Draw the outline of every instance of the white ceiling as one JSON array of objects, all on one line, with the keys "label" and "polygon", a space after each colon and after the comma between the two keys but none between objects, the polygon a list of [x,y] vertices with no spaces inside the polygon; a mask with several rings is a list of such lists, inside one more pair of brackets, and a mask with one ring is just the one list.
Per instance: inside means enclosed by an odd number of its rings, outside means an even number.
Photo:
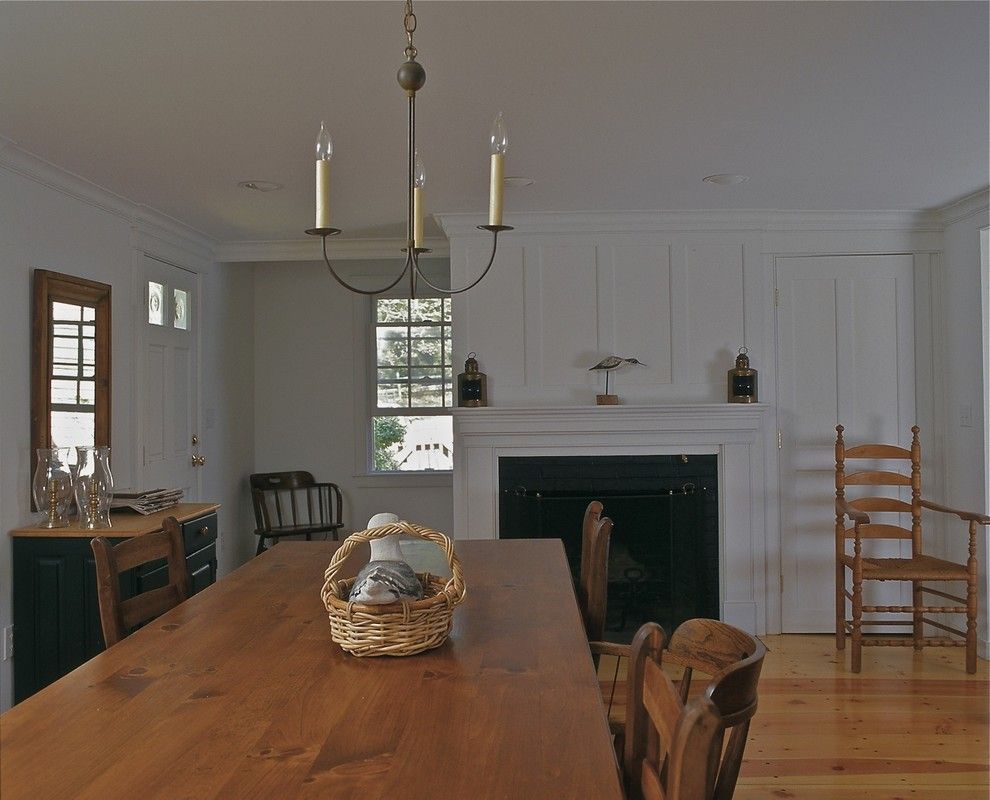
[{"label": "white ceiling", "polygon": [[[503,109],[511,132],[506,174],[533,176],[536,186],[506,191],[506,212],[675,209],[929,209],[957,199],[988,185],[988,4],[984,2],[760,2],[418,2],[416,43],[429,78],[418,99],[419,148],[428,168],[428,204],[433,211],[484,211],[487,207],[487,135],[494,112]],[[350,236],[398,235],[403,230],[406,105],[393,75],[403,58],[402,3],[382,2],[0,3],[0,134],[42,158],[221,240],[299,239],[312,222],[313,147],[320,120],[325,117],[335,139],[333,221]],[[750,174],[750,182],[725,189],[701,183],[703,175],[725,172]],[[236,187],[239,180],[277,181],[286,188],[265,195]]]}]

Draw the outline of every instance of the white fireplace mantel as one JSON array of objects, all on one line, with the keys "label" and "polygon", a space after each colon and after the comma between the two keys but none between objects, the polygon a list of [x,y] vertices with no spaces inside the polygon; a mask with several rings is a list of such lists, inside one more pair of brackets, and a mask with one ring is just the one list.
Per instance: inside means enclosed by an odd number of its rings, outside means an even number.
[{"label": "white fireplace mantel", "polygon": [[498,534],[498,461],[499,457],[683,454],[713,454],[718,455],[720,563],[720,595],[722,619],[758,635],[767,631],[767,591],[766,480],[763,421],[767,406],[760,404],[674,404],[658,406],[614,406],[458,409],[454,411],[454,534],[456,538],[496,538]]}]

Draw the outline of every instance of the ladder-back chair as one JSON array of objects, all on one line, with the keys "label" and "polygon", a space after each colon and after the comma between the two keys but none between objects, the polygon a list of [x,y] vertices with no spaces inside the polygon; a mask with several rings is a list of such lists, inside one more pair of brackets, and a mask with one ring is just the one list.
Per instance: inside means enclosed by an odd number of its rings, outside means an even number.
[{"label": "ladder-back chair", "polygon": [[331,535],[337,541],[342,526],[342,497],[339,487],[333,483],[316,483],[311,473],[304,471],[251,474],[250,479],[258,540],[257,555],[265,550],[265,539],[272,539],[275,543],[283,536],[303,535],[309,542],[314,534]]},{"label": "ladder-back chair", "polygon": [[[889,444],[866,444],[847,448],[843,436],[844,427],[838,424],[835,451],[836,648],[844,651],[846,635],[852,640],[851,668],[854,673],[861,672],[862,646],[912,646],[918,650],[925,646],[966,646],[966,672],[976,672],[977,569],[976,548],[977,526],[990,524],[990,516],[952,509],[921,498],[921,451],[918,426],[912,427],[911,449]],[[969,556],[966,564],[947,561],[923,553],[922,509],[951,514],[969,524]],[[870,580],[911,582],[911,605],[863,605],[863,583]],[[873,557],[862,554],[863,541],[880,539],[910,541],[910,557]],[[863,625],[911,626],[910,637],[863,637]],[[925,585],[925,581],[958,582],[966,584],[965,598]],[[954,628],[928,615],[945,613],[966,614],[966,631]],[[888,487],[885,495],[846,497],[846,488],[851,486]],[[863,614],[911,614],[911,619],[863,619]],[[925,636],[925,624],[963,638]],[[899,525],[900,520],[876,522],[878,513],[885,520],[891,515],[908,515],[910,528]],[[948,600],[952,605],[925,605],[925,593]],[[867,468],[847,474],[847,461],[867,461]],[[893,490],[910,490],[910,501],[893,496]],[[903,471],[888,470],[883,462],[901,462]],[[846,570],[851,573],[851,591],[846,588]],[[851,604],[851,619],[846,619],[846,600]],[[847,552],[849,539],[853,544],[853,553]]]}]

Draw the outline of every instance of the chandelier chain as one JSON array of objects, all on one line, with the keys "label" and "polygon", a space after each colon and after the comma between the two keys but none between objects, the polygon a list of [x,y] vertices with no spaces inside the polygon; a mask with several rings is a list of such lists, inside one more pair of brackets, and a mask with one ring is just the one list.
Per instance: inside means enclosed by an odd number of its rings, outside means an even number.
[{"label": "chandelier chain", "polygon": [[413,43],[413,36],[417,26],[417,19],[412,6],[412,0],[406,0],[405,4],[404,25],[407,41],[407,46],[405,50],[406,57],[414,60],[418,52]]}]

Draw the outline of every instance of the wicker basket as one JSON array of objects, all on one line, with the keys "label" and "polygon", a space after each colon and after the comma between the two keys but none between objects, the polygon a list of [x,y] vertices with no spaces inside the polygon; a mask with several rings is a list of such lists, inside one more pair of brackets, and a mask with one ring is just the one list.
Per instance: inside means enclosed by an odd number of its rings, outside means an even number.
[{"label": "wicker basket", "polygon": [[[346,651],[357,656],[407,656],[437,647],[445,642],[452,626],[454,607],[464,599],[466,592],[459,560],[454,552],[451,540],[444,534],[417,524],[403,521],[350,534],[334,554],[326,571],[321,596],[329,615],[332,639]],[[448,580],[425,573],[417,573],[424,586],[425,599],[382,605],[370,605],[351,602],[347,599],[355,578],[337,579],[337,574],[350,552],[360,543],[382,538],[395,534],[404,534],[433,542],[444,551],[453,576]]]}]

